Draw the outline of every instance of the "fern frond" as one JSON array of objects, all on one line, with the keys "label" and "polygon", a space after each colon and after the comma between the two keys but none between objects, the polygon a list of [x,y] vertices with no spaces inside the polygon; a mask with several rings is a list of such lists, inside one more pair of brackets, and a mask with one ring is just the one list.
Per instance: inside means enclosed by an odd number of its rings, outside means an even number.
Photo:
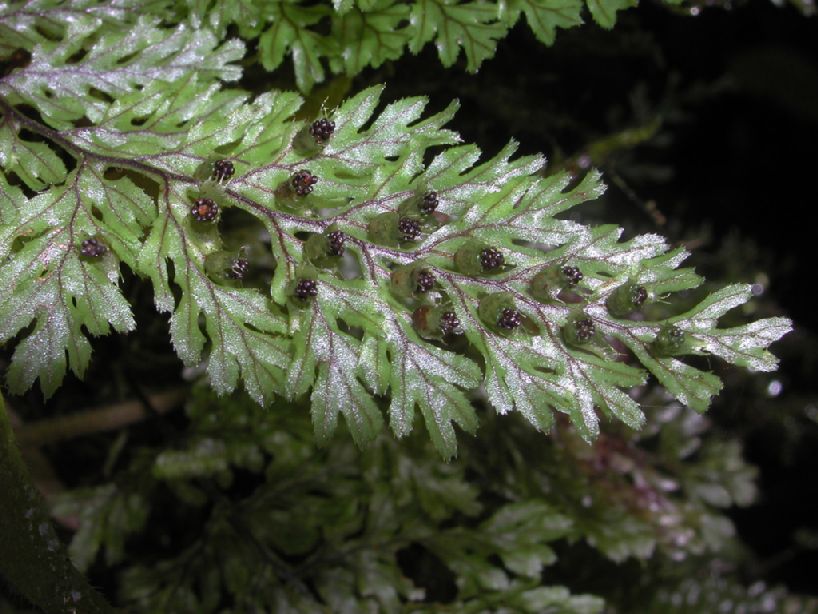
[{"label": "fern frond", "polygon": [[[117,28],[95,19],[84,34],[36,43],[31,62],[0,79],[0,162],[2,187],[0,238],[0,343],[18,338],[8,380],[13,391],[22,392],[38,378],[45,395],[53,393],[68,369],[82,377],[92,352],[87,336],[133,330],[134,320],[119,287],[121,265],[152,281],[157,310],[170,313],[170,334],[177,353],[188,366],[204,362],[213,387],[222,394],[242,385],[258,403],[310,394],[315,432],[324,441],[334,432],[340,413],[358,444],[369,442],[382,428],[384,405],[393,431],[400,437],[412,430],[417,408],[442,456],[456,454],[456,426],[473,433],[479,423],[468,394],[481,386],[498,412],[520,411],[537,429],[548,430],[555,410],[567,414],[587,439],[599,433],[600,416],[612,416],[638,428],[643,412],[625,390],[643,382],[649,370],[682,402],[702,411],[721,386],[716,376],[680,361],[684,354],[710,354],[760,371],[774,368],[775,360],[764,348],[789,330],[790,322],[779,317],[736,328],[718,329],[719,318],[751,296],[746,285],[725,288],[684,313],[665,312],[655,319],[629,317],[646,303],[699,285],[701,278],[680,266],[687,254],[652,234],[621,241],[621,229],[611,226],[589,227],[559,217],[573,206],[600,196],[605,188],[594,170],[579,181],[565,173],[545,177],[542,156],[514,157],[514,142],[487,161],[446,126],[457,106],[424,117],[425,98],[406,98],[380,108],[381,88],[370,88],[331,112],[332,134],[311,133],[309,124],[293,118],[302,101],[296,94],[272,92],[253,98],[221,84],[238,76],[234,60],[240,46],[185,27],[167,28],[140,17]],[[274,266],[268,292],[230,280],[219,215],[239,209],[259,221],[269,236],[269,257]],[[48,46],[71,45],[47,68],[42,67]],[[41,119],[25,111],[32,105],[42,109]]]},{"label": "fern frond", "polygon": [[352,76],[369,67],[379,67],[384,61],[397,59],[408,51],[416,55],[429,44],[434,45],[441,64],[446,67],[453,66],[462,54],[467,72],[476,72],[484,61],[494,56],[498,44],[524,14],[527,25],[539,41],[548,46],[554,45],[557,30],[578,27],[588,17],[607,30],[615,25],[618,11],[637,6],[637,0],[432,0],[337,0],[306,4],[296,0],[262,3],[239,0],[214,3],[189,0],[186,4],[172,6],[175,19],[181,7],[187,7],[188,22],[195,28],[208,27],[223,35],[228,25],[235,25],[242,38],[249,40],[258,38],[260,61],[267,70],[276,70],[287,56],[291,57],[298,87],[305,93],[326,79],[328,73]]}]

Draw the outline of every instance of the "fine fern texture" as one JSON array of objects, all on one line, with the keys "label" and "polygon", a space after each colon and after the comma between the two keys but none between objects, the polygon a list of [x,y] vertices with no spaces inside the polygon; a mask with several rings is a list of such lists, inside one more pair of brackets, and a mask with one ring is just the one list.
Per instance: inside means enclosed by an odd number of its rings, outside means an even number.
[{"label": "fine fern texture", "polygon": [[[489,612],[573,613],[717,612],[729,598],[735,612],[815,613],[815,599],[799,598],[759,582],[748,588],[736,583],[731,554],[741,551],[727,508],[750,505],[755,496],[755,468],[743,462],[741,446],[714,433],[708,419],[663,398],[660,390],[647,388],[644,400],[657,407],[641,432],[613,428],[588,447],[571,428],[558,429],[547,444],[520,419],[487,418],[488,436],[467,440],[456,463],[444,464],[433,457],[428,440],[416,433],[399,443],[384,435],[362,452],[345,437],[317,450],[306,415],[280,407],[268,412],[240,394],[218,398],[203,386],[195,386],[185,408],[189,423],[172,448],[144,447],[109,482],[60,494],[53,503],[56,517],[76,519],[80,527],[70,542],[71,559],[84,572],[102,559],[116,574],[122,605],[135,612]],[[236,501],[230,487],[250,475],[260,478],[256,490]],[[152,546],[157,540],[182,534],[187,540],[178,548]],[[163,515],[148,513],[160,507],[172,511]]]},{"label": "fine fern texture", "polygon": [[[258,59],[267,71],[279,68],[287,55],[291,56],[297,85],[303,91],[309,91],[315,84],[325,81],[328,73],[354,75],[367,67],[377,67],[389,60],[395,60],[408,51],[417,55],[426,45],[433,44],[443,66],[453,66],[463,52],[467,71],[476,72],[484,60],[494,57],[498,41],[503,39],[522,16],[537,39],[550,47],[554,42],[558,28],[571,28],[583,24],[586,9],[597,24],[609,30],[615,25],[618,11],[637,6],[637,0],[493,0],[486,1],[432,0],[340,0],[307,3],[291,0],[258,4],[247,0],[220,2],[188,0],[186,12],[174,4],[175,18],[184,17],[196,28],[206,26],[221,34],[233,24],[244,40],[258,40]],[[667,4],[678,4],[679,0],[672,0]]]},{"label": "fine fern texture", "polygon": [[[722,315],[750,299],[749,285],[732,285],[700,298],[691,308],[673,310],[672,293],[698,288],[703,279],[681,265],[688,253],[649,233],[623,241],[616,226],[590,227],[559,217],[574,206],[599,196],[605,190],[598,173],[545,175],[542,156],[514,157],[514,142],[487,161],[446,126],[457,106],[424,116],[425,98],[409,98],[381,106],[382,87],[367,89],[314,122],[294,118],[303,100],[295,93],[271,92],[254,97],[223,85],[240,77],[241,42],[221,39],[207,27],[169,26],[124,3],[41,3],[0,7],[1,53],[8,59],[0,84],[0,288],[0,343],[16,344],[7,384],[19,394],[39,379],[44,395],[51,396],[69,369],[81,378],[91,358],[90,336],[134,330],[135,323],[119,285],[123,267],[152,281],[157,309],[170,314],[170,334],[177,353],[190,367],[204,362],[214,390],[226,394],[241,384],[259,404],[309,395],[316,436],[327,441],[342,415],[357,444],[370,442],[382,428],[384,411],[396,436],[409,434],[418,408],[437,450],[447,459],[456,453],[455,425],[473,433],[479,424],[468,394],[481,387],[497,412],[519,411],[537,430],[549,430],[556,411],[567,414],[585,440],[599,434],[600,414],[639,428],[644,418],[638,403],[623,390],[645,383],[648,371],[681,402],[701,412],[722,386],[715,375],[678,359],[683,355],[713,355],[753,370],[773,370],[777,361],[764,348],[791,329],[788,319],[772,318],[726,329],[717,326]],[[238,246],[223,239],[229,220],[249,215],[260,223],[254,238]],[[253,266],[271,271],[263,286],[241,281]],[[343,15],[360,15],[350,4]]]}]

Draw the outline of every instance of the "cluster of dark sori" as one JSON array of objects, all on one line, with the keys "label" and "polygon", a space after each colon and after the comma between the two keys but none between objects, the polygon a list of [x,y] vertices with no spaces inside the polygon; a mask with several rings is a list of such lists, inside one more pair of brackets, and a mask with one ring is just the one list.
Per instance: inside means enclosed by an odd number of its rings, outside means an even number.
[{"label": "cluster of dark sori", "polygon": [[249,263],[247,259],[238,257],[232,260],[226,274],[230,279],[239,280],[243,280],[247,274],[249,267]]},{"label": "cluster of dark sori", "polygon": [[90,258],[98,258],[106,254],[108,250],[106,245],[98,239],[93,237],[84,240],[80,247],[80,253],[84,256]]},{"label": "cluster of dark sori", "polygon": [[578,285],[583,278],[583,274],[577,267],[573,266],[564,266],[562,269],[562,273],[566,280],[569,286],[574,286]]},{"label": "cluster of dark sori", "polygon": [[487,247],[482,249],[479,256],[481,266],[484,271],[492,271],[501,268],[505,261],[503,254],[499,249],[492,247]]},{"label": "cluster of dark sori", "polygon": [[335,123],[327,119],[323,118],[313,122],[310,127],[310,133],[317,144],[325,144],[332,136],[335,130]]},{"label": "cluster of dark sori", "polygon": [[435,283],[435,277],[429,269],[421,269],[416,276],[416,291],[419,293],[425,293],[431,290]]},{"label": "cluster of dark sori", "polygon": [[428,215],[434,212],[439,205],[439,198],[437,192],[433,191],[428,191],[423,197],[418,206],[419,211],[424,215]]},{"label": "cluster of dark sori", "polygon": [[498,327],[507,330],[513,330],[520,326],[522,319],[522,314],[517,309],[511,308],[503,308],[499,316],[497,322]]},{"label": "cluster of dark sori", "polygon": [[220,182],[227,181],[235,175],[235,169],[233,163],[229,160],[218,160],[214,162],[213,167],[212,176],[215,180]]},{"label": "cluster of dark sori", "polygon": [[439,325],[441,333],[445,336],[450,336],[462,334],[462,329],[458,316],[452,311],[445,311],[440,315]]},{"label": "cluster of dark sori", "polygon": [[398,231],[402,240],[407,242],[416,241],[420,236],[422,231],[419,222],[413,219],[407,217],[403,217],[398,222]]},{"label": "cluster of dark sori", "polygon": [[305,196],[309,194],[313,191],[313,186],[318,182],[318,178],[315,176],[307,169],[302,169],[293,174],[290,179],[290,184],[295,193],[299,196]]},{"label": "cluster of dark sori", "polygon": [[307,278],[302,278],[297,281],[294,290],[295,297],[303,301],[308,300],[318,295],[318,286],[315,280]]},{"label": "cluster of dark sori", "polygon": [[193,203],[191,210],[191,215],[196,221],[203,222],[212,222],[218,217],[219,211],[219,207],[212,199],[206,198],[197,198]]},{"label": "cluster of dark sori", "polygon": [[335,256],[343,256],[345,245],[348,237],[343,231],[333,231],[327,234],[327,249],[328,255]]}]

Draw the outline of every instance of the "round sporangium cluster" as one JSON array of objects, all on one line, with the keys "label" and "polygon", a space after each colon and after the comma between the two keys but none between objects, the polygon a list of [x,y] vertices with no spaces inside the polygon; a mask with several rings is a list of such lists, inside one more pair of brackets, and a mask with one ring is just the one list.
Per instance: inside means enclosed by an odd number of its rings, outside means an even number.
[{"label": "round sporangium cluster", "polygon": [[670,325],[662,327],[652,345],[654,353],[660,356],[671,356],[683,351],[686,343],[687,338],[685,332],[676,326]]},{"label": "round sporangium cluster", "polygon": [[334,132],[335,128],[335,124],[333,121],[322,118],[313,122],[310,127],[310,133],[318,144],[324,144],[330,139]]},{"label": "round sporangium cluster", "polygon": [[481,320],[494,330],[498,329],[502,332],[510,332],[517,328],[522,322],[522,314],[516,309],[514,295],[509,292],[493,292],[484,295],[481,297],[477,306],[477,313]]},{"label": "round sporangium cluster", "polygon": [[463,334],[463,330],[460,322],[457,316],[453,310],[447,306],[442,306],[432,307],[428,305],[422,305],[413,311],[412,318],[413,324],[415,328],[423,337],[435,339]]},{"label": "round sporangium cluster", "polygon": [[231,263],[227,271],[227,276],[232,279],[237,280],[243,280],[249,269],[249,261],[243,258],[235,258]]},{"label": "round sporangium cluster", "polygon": [[508,330],[514,330],[522,323],[522,316],[520,312],[513,308],[503,308],[499,316],[497,322],[498,327]]},{"label": "round sporangium cluster", "polygon": [[215,180],[220,181],[226,181],[233,177],[235,170],[233,163],[229,160],[216,160],[213,165],[213,172],[212,174]]},{"label": "round sporangium cluster", "polygon": [[206,198],[199,198],[195,200],[191,209],[191,215],[196,221],[203,222],[212,222],[218,217],[219,211],[219,207],[213,200]]},{"label": "round sporangium cluster", "polygon": [[419,211],[424,215],[428,215],[435,211],[439,204],[439,200],[437,192],[433,191],[429,191],[424,196],[418,206]]},{"label": "round sporangium cluster", "polygon": [[479,258],[481,266],[484,271],[491,271],[500,268],[504,263],[504,255],[496,248],[492,247],[488,247],[481,250]]},{"label": "round sporangium cluster", "polygon": [[595,335],[595,324],[591,318],[582,318],[575,322],[576,337],[578,341],[584,343],[590,340]]},{"label": "round sporangium cluster", "polygon": [[572,266],[566,266],[562,268],[562,273],[566,280],[569,286],[575,286],[583,279],[583,275],[581,271],[576,267]]},{"label": "round sporangium cluster", "polygon": [[674,326],[675,327],[669,327],[665,333],[668,340],[674,345],[679,346],[684,339],[684,332],[680,329]]},{"label": "round sporangium cluster", "polygon": [[631,287],[631,294],[630,298],[632,303],[634,307],[639,307],[644,304],[648,297],[648,293],[645,287],[640,285]]},{"label": "round sporangium cluster", "polygon": [[418,270],[416,277],[416,291],[419,293],[426,293],[434,286],[435,280],[434,275],[427,269]]},{"label": "round sporangium cluster", "polygon": [[328,247],[327,248],[328,255],[335,256],[339,256],[343,255],[345,243],[347,239],[347,235],[341,231],[333,231],[327,234]]},{"label": "round sporangium cluster", "polygon": [[631,283],[627,283],[616,288],[606,300],[606,305],[610,314],[615,317],[620,318],[624,318],[638,309],[648,300],[649,296],[647,289],[643,286]]},{"label": "round sporangium cluster", "polygon": [[95,238],[90,238],[83,241],[81,245],[80,251],[82,255],[91,258],[98,258],[106,254],[108,250],[107,246],[99,240]]},{"label": "round sporangium cluster", "polygon": [[302,278],[295,284],[294,293],[295,297],[301,300],[307,300],[318,295],[318,287],[315,280],[311,279]]},{"label": "round sporangium cluster", "polygon": [[313,191],[313,186],[318,182],[318,178],[313,175],[309,170],[303,169],[293,174],[290,179],[290,184],[297,195],[302,197],[307,195]]},{"label": "round sporangium cluster", "polygon": [[[414,263],[395,267],[390,273],[390,288],[395,295],[402,298],[410,298],[417,295],[429,292],[435,286],[435,277],[430,269],[424,266],[422,262],[416,261]],[[424,324],[424,329],[428,327]]]},{"label": "round sporangium cluster", "polygon": [[452,311],[447,311],[440,315],[439,325],[441,333],[445,336],[456,335],[462,333],[460,322],[456,314]]},{"label": "round sporangium cluster", "polygon": [[398,222],[398,230],[401,240],[406,241],[415,241],[421,236],[421,226],[417,221],[407,217],[403,217]]}]

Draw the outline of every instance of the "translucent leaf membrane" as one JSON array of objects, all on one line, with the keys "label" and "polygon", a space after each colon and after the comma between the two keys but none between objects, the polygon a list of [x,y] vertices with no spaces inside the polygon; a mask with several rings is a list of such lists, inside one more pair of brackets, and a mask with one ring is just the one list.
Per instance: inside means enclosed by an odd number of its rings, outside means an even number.
[{"label": "translucent leaf membrane", "polygon": [[84,116],[94,121],[110,100],[134,91],[157,80],[174,81],[185,75],[199,75],[208,79],[237,80],[241,69],[230,64],[243,56],[244,45],[235,39],[221,44],[211,31],[180,25],[172,30],[160,26],[160,18],[145,13],[133,2],[108,3],[68,2],[44,6],[41,11],[30,3],[13,4],[0,14],[0,29],[14,34],[12,45],[29,51],[31,57],[24,67],[13,70],[0,81],[0,95],[13,104],[27,103],[33,106],[50,125],[63,129]]},{"label": "translucent leaf membrane", "polygon": [[[773,369],[776,360],[764,349],[790,328],[781,317],[720,330],[719,318],[750,298],[746,285],[728,286],[682,314],[666,309],[660,320],[630,317],[647,297],[672,302],[671,293],[696,287],[702,279],[681,265],[687,255],[651,233],[624,240],[616,226],[588,227],[558,216],[604,191],[599,174],[542,176],[542,156],[515,157],[515,142],[482,163],[480,151],[446,128],[457,106],[425,116],[425,98],[409,98],[382,105],[380,87],[363,91],[327,114],[333,130],[317,139],[309,124],[292,119],[302,101],[293,93],[269,92],[253,98],[221,84],[238,76],[232,43],[219,46],[208,31],[160,26],[145,16],[117,26],[92,15],[55,28],[54,35],[35,44],[33,58],[66,44],[85,51],[68,62],[68,48],[46,69],[36,60],[0,79],[0,259],[0,343],[17,339],[8,381],[13,391],[22,392],[38,378],[45,394],[54,392],[68,368],[81,377],[92,353],[88,336],[132,330],[134,322],[118,284],[122,264],[152,281],[157,309],[170,314],[170,338],[186,365],[204,364],[213,388],[224,394],[241,385],[261,405],[279,396],[295,399],[309,395],[316,435],[329,440],[342,415],[355,441],[363,446],[378,434],[386,416],[396,436],[407,435],[420,414],[438,451],[447,459],[457,452],[457,428],[473,433],[479,425],[470,394],[482,387],[490,404],[502,413],[519,411],[537,430],[549,430],[555,411],[565,413],[587,440],[599,434],[601,418],[615,418],[636,429],[643,421],[642,411],[626,390],[645,382],[647,369],[681,402],[703,411],[721,384],[715,375],[682,362],[684,354],[711,354],[756,370]],[[214,266],[224,255],[223,216],[235,208],[260,221],[272,271],[268,288],[242,284]],[[59,94],[52,100],[93,99],[79,123],[73,108],[41,106],[46,86]],[[639,305],[628,304],[634,284],[641,292]],[[42,111],[42,122],[23,111],[32,105]],[[73,39],[62,28],[81,28]],[[423,271],[424,287],[412,276]]]},{"label": "translucent leaf membrane", "polygon": [[[110,328],[120,332],[132,331],[134,323],[128,303],[118,290],[119,266],[117,259],[108,254],[97,257],[95,262],[82,256],[82,241],[98,236],[117,249],[123,260],[134,264],[140,223],[147,224],[153,217],[153,206],[147,197],[126,180],[102,183],[100,166],[89,163],[76,168],[60,186],[55,186],[34,198],[26,199],[17,193],[18,210],[14,223],[0,226],[0,245],[4,263],[0,278],[6,290],[0,303],[0,342],[5,342],[33,322],[35,328],[17,345],[8,377],[12,392],[23,392],[39,377],[43,391],[47,397],[59,386],[67,366],[81,378],[86,368],[92,352],[85,333],[95,335],[106,334]],[[9,254],[14,239],[24,239],[23,246]]]},{"label": "translucent leaf membrane", "polygon": [[[132,18],[135,11],[133,3],[126,0],[116,0],[109,2],[100,2],[96,0],[32,0],[22,1],[3,2],[0,6],[0,51],[4,55],[17,49],[24,49],[31,51],[38,45],[45,45],[69,32],[89,32],[108,23],[116,23]],[[143,8],[158,7],[158,2],[144,2]]]}]

